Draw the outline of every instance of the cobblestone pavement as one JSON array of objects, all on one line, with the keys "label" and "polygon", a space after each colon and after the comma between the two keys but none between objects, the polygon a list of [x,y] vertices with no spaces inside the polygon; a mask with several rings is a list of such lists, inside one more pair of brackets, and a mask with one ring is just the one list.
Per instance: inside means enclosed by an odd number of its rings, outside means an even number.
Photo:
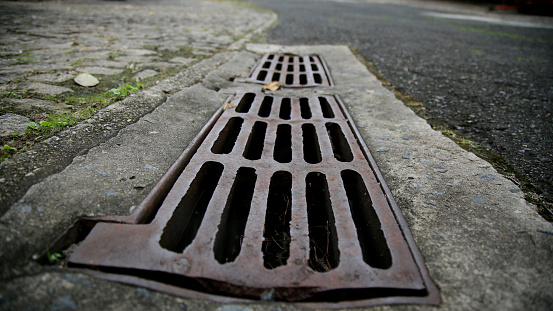
[{"label": "cobblestone pavement", "polygon": [[[177,91],[178,87],[162,87],[164,81],[187,72],[181,81],[197,82],[211,65],[201,65],[220,62],[222,52],[237,49],[276,21],[276,14],[251,4],[235,0],[201,1],[197,0],[125,1],[101,1],[68,0],[64,1],[38,1],[30,2],[0,1],[0,107],[0,215],[19,198],[31,185],[64,168],[74,157],[101,142],[158,105],[168,96]],[[161,97],[138,95],[142,100],[131,100],[131,112],[118,115],[112,111],[94,117],[100,124],[96,130],[68,143],[62,143],[57,150],[46,142],[59,140],[54,134],[57,130],[85,121],[89,125],[93,123],[89,118],[95,113],[141,88],[148,89],[154,86],[162,88]],[[73,78],[82,73],[89,73],[100,81],[94,88],[77,85]],[[48,147],[38,146],[37,142],[45,142]]]},{"label": "cobblestone pavement", "polygon": [[[0,1],[0,94],[1,98],[0,123],[1,135],[5,137],[25,130],[24,123],[39,120],[54,112],[68,112],[77,108],[80,98],[97,94],[137,80],[145,84],[151,84],[227,47],[267,21],[271,15],[267,12],[258,13],[253,6],[231,1],[210,2],[185,0],[138,1],[72,1],[21,2]],[[88,73],[98,78],[101,83],[93,88],[78,86],[73,80],[78,73]],[[25,118],[16,118],[8,113],[21,115]]]}]

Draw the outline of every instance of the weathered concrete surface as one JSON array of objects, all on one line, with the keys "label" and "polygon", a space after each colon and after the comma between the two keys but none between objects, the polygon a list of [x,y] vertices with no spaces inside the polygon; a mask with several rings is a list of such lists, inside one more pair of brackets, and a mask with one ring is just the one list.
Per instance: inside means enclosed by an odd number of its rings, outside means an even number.
[{"label": "weathered concrete surface", "polygon": [[[140,202],[217,108],[221,106],[227,96],[215,90],[243,89],[260,90],[261,86],[229,82],[232,77],[247,75],[257,57],[256,52],[316,53],[324,56],[336,87],[295,91],[276,91],[277,94],[327,93],[340,95],[365,139],[411,229],[433,279],[441,290],[443,304],[435,309],[450,310],[548,310],[553,300],[553,291],[551,263],[553,259],[553,227],[536,213],[533,206],[526,203],[515,184],[501,176],[487,163],[462,149],[427,124],[399,101],[343,46],[313,46],[291,47],[260,45],[247,45],[247,51],[227,53],[228,61],[195,84],[187,85],[176,77],[144,92],[156,93],[183,87],[159,106],[136,122],[123,127],[118,134],[77,157],[62,171],[31,187],[21,200],[11,206],[0,220],[1,262],[0,302],[4,309],[77,309],[81,310],[122,309],[291,310],[300,309],[296,305],[280,303],[253,304],[248,306],[228,305],[177,298],[143,289],[98,280],[73,271],[41,266],[31,260],[32,256],[42,252],[52,240],[81,215],[128,215]],[[428,306],[382,306],[370,310],[428,310]]]}]

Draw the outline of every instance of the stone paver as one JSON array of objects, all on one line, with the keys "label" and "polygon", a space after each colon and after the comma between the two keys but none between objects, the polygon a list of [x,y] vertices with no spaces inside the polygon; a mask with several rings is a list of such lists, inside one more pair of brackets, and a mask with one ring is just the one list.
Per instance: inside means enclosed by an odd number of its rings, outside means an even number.
[{"label": "stone paver", "polygon": [[151,77],[156,75],[157,73],[158,75],[158,71],[153,70],[149,69],[142,71],[133,76],[133,78],[139,81],[145,78]]},{"label": "stone paver", "polygon": [[16,114],[8,113],[0,116],[0,136],[8,136],[14,134],[19,134],[24,133],[27,127],[25,124],[32,121],[30,119]]},{"label": "stone paver", "polygon": [[106,75],[110,75],[117,74],[123,72],[123,70],[121,69],[114,69],[103,67],[85,67],[83,68],[78,68],[79,73],[80,72],[93,74]]},{"label": "stone paver", "polygon": [[28,84],[24,87],[25,91],[37,94],[46,95],[56,95],[69,92],[73,92],[74,91],[70,88],[48,84],[36,82],[37,83],[30,83]]},{"label": "stone paver", "polygon": [[37,108],[42,111],[60,112],[69,110],[72,107],[63,103],[45,100],[35,99],[22,99],[8,98],[3,100],[6,106],[10,106],[11,110],[23,112],[30,110],[36,110]]}]

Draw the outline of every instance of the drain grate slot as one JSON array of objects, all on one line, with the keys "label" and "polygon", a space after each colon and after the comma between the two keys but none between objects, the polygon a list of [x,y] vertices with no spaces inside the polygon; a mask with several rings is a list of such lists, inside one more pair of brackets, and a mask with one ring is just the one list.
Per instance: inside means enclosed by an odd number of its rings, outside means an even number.
[{"label": "drain grate slot", "polygon": [[290,228],[292,200],[292,177],[291,173],[283,171],[277,171],[271,178],[268,195],[264,229],[264,239],[262,247],[264,262],[264,267],[268,269],[273,269],[281,266],[285,266],[290,255],[290,245],[291,239],[290,232]]},{"label": "drain grate slot", "polygon": [[329,194],[328,185],[324,174],[316,172],[310,172],[306,178],[306,189],[307,209],[309,228],[309,247],[310,251],[309,262],[309,267],[318,272],[327,272],[337,267],[339,263],[340,253],[338,249],[338,239],[335,226],[334,216]]},{"label": "drain grate slot", "polygon": [[255,187],[257,176],[254,169],[241,167],[238,171],[229,195],[228,200],[221,217],[221,221],[214,245],[214,251],[215,259],[220,263],[225,263],[234,261],[240,252],[245,228],[251,205],[251,201]]},{"label": "drain grate slot", "polygon": [[[242,92],[228,98],[225,107],[237,107],[224,110],[208,132],[199,134],[206,139],[194,149],[185,167],[155,213],[145,219],[132,216],[120,223],[98,222],[69,258],[69,266],[94,268],[109,273],[98,276],[196,298],[207,297],[226,303],[240,299],[265,299],[269,292],[272,299],[299,303],[312,307],[356,307],[387,303],[439,303],[439,297],[403,219],[374,162],[338,98],[330,95],[313,95],[301,97],[281,96]],[[273,56],[272,60],[285,59],[289,56]]]},{"label": "drain grate slot", "polygon": [[244,119],[237,117],[235,117],[230,119],[224,128],[220,133],[217,139],[214,143],[211,152],[218,154],[226,154],[231,153],[233,149],[241,129]]},{"label": "drain grate slot", "polygon": [[280,124],[277,128],[275,145],[274,152],[274,158],[277,162],[282,163],[290,163],[292,159],[292,143],[291,126],[287,124]]},{"label": "drain grate slot", "polygon": [[326,123],[327,132],[330,138],[331,143],[334,156],[338,161],[345,162],[351,162],[353,159],[353,155],[350,148],[346,138],[339,125],[335,123]]},{"label": "drain grate slot", "polygon": [[333,86],[333,84],[323,59],[317,55],[301,56],[287,55],[265,54],[261,58],[250,74],[248,78],[236,78],[235,81],[240,82],[248,82],[266,84],[275,81],[282,82],[284,87],[303,87],[326,86]]},{"label": "drain grate slot", "polygon": [[280,109],[279,117],[284,120],[290,120],[291,116],[291,102],[290,98],[283,98],[281,102]]},{"label": "drain grate slot", "polygon": [[325,97],[318,97],[320,105],[321,110],[324,118],[334,118],[335,116],[333,111],[328,101]]},{"label": "drain grate slot", "polygon": [[164,230],[160,240],[160,244],[163,248],[180,253],[190,244],[195,237],[199,228],[223,170],[223,165],[216,162],[206,162],[199,171],[186,194],[176,207],[172,216]]},{"label": "drain grate slot", "polygon": [[243,113],[245,113],[249,112],[250,109],[256,96],[254,93],[248,93],[244,95],[241,100],[238,104],[236,108],[236,112]]},{"label": "drain grate slot", "polygon": [[266,132],[267,127],[267,123],[259,121],[256,121],[253,127],[247,142],[243,155],[246,159],[253,160],[257,160],[261,158],[263,150]]},{"label": "drain grate slot", "polygon": [[381,227],[381,223],[372,205],[372,201],[361,176],[357,172],[350,170],[343,170],[341,174],[347,196],[350,209],[357,231],[357,233],[363,255],[364,261],[372,267],[382,269],[387,269],[391,267],[392,263],[392,258]]},{"label": "drain grate slot", "polygon": [[267,97],[264,97],[259,110],[258,115],[265,118],[268,117],[271,113],[272,106],[274,101],[274,98],[270,96],[265,96]]},{"label": "drain grate slot", "polygon": [[302,124],[303,142],[303,149],[304,159],[307,163],[314,164],[321,162],[322,158],[319,144],[317,134],[315,128],[313,124]]},{"label": "drain grate slot", "polygon": [[310,111],[309,103],[307,98],[300,98],[300,105],[301,117],[304,119],[310,119],[312,116],[311,109]]}]

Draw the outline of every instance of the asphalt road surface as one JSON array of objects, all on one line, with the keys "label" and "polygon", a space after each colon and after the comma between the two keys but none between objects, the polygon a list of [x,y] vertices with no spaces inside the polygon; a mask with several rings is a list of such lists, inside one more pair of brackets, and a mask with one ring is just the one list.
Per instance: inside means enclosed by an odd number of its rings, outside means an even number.
[{"label": "asphalt road surface", "polygon": [[508,163],[527,176],[541,195],[549,200],[553,200],[553,28],[535,27],[461,19],[428,14],[440,12],[428,9],[386,4],[303,0],[250,0],[276,12],[280,15],[278,25],[269,30],[267,36],[269,43],[284,44],[348,44],[355,47],[365,59],[375,64],[376,70],[387,80],[391,82],[403,93],[411,96],[422,103],[430,117],[445,121],[446,126],[473,140],[506,159]]}]

